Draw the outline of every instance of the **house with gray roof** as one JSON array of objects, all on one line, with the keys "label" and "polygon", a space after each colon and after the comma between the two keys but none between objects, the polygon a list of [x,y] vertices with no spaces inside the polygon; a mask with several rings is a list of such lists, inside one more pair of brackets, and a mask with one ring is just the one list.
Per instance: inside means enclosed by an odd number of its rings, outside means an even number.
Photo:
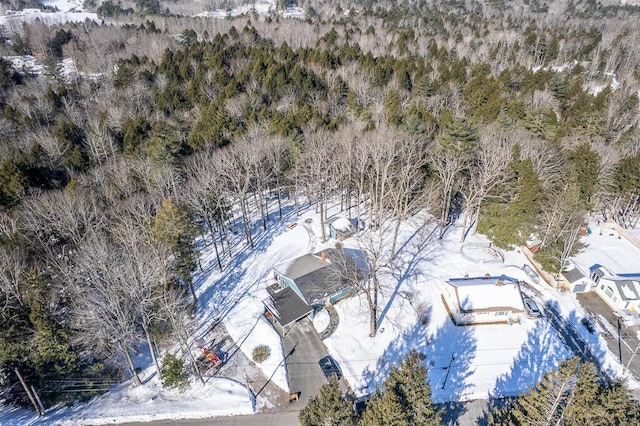
[{"label": "house with gray roof", "polygon": [[274,278],[276,282],[267,288],[269,295],[263,302],[266,308],[265,314],[283,336],[289,328],[299,320],[307,316],[313,317],[314,313],[326,304],[332,304],[344,298],[357,292],[357,284],[366,277],[367,263],[363,252],[358,250],[342,249],[327,249],[314,254],[307,254],[274,268]]},{"label": "house with gray roof", "polygon": [[640,273],[624,274],[617,274],[612,272],[604,266],[595,263],[590,269],[590,278],[596,283],[595,292],[614,310],[623,314],[640,313]]}]

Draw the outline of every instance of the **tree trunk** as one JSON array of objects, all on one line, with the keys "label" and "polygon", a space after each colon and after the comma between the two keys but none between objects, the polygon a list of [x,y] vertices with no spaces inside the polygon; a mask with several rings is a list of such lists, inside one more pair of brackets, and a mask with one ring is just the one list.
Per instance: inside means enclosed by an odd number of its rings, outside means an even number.
[{"label": "tree trunk", "polygon": [[398,215],[396,222],[396,227],[395,225],[393,240],[392,242],[390,261],[393,261],[397,255],[396,250],[397,242],[399,234],[399,230],[401,225],[401,216]]},{"label": "tree trunk", "polygon": [[194,286],[191,278],[189,278],[188,281],[188,285],[193,298],[193,305],[196,306],[198,300],[196,295]]},{"label": "tree trunk", "polygon": [[135,368],[133,361],[131,357],[128,349],[121,343],[120,345],[128,365],[133,378],[136,385],[141,385],[142,383]]},{"label": "tree trunk", "polygon": [[190,359],[192,366],[192,368],[196,376],[204,386],[205,382],[199,369],[198,366],[196,358],[193,355],[190,344],[188,342],[188,338],[184,336],[184,341],[183,343],[186,348],[186,351]]},{"label": "tree trunk", "polygon": [[444,204],[442,210],[441,223],[441,227],[439,235],[439,239],[443,239],[445,230],[447,223],[448,218],[450,209],[451,197],[451,191],[447,190],[445,197]]},{"label": "tree trunk", "polygon": [[299,216],[300,216],[299,210],[298,195],[297,191],[297,187],[294,187],[293,190],[294,206],[297,218]]},{"label": "tree trunk", "polygon": [[251,248],[254,248],[254,246],[251,229],[250,225],[249,220],[248,212],[247,211],[246,200],[241,200],[241,205],[243,220],[244,227],[247,240],[248,243]]},{"label": "tree trunk", "polygon": [[161,374],[161,369],[158,361],[154,343],[153,344],[153,339],[149,331],[148,326],[144,320],[142,326],[144,331],[147,342],[152,358],[155,367],[159,378]]},{"label": "tree trunk", "polygon": [[462,225],[462,231],[460,241],[461,244],[464,243],[466,237],[467,229],[467,225],[469,214],[469,206],[467,206],[464,213]]},{"label": "tree trunk", "polygon": [[[378,285],[378,281],[376,276],[374,272],[373,281],[373,296],[372,300],[369,300],[370,308],[370,337],[375,337],[377,332],[377,317]],[[371,299],[371,295],[368,295],[368,299]]]},{"label": "tree trunk", "polygon": [[222,264],[221,262],[220,255],[217,244],[216,239],[216,235],[214,234],[212,234],[212,241],[214,248],[216,256],[216,259],[219,267],[219,271],[222,272],[223,270]]},{"label": "tree trunk", "polygon": [[279,220],[282,220],[282,209],[281,192],[281,188],[280,183],[278,178],[276,181],[276,192],[278,205],[279,213]]}]

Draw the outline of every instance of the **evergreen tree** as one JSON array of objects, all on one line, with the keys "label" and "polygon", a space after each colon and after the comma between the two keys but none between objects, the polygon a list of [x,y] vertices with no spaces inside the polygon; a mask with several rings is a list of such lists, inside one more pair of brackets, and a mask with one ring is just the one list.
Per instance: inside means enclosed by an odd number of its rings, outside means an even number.
[{"label": "evergreen tree", "polygon": [[562,363],[558,369],[548,372],[537,385],[528,392],[510,401],[504,408],[494,410],[489,417],[489,424],[496,425],[561,425],[574,426],[590,424],[603,425],[625,425],[638,424],[638,403],[632,399],[628,390],[623,382],[617,382],[602,384],[598,378],[595,366],[590,363],[583,363],[576,357]]},{"label": "evergreen tree", "polygon": [[183,208],[177,204],[170,197],[163,200],[162,205],[158,210],[152,224],[152,232],[155,239],[160,242],[168,245],[174,254],[176,275],[189,285],[195,303],[196,297],[192,282],[191,274],[195,268],[197,256],[197,252],[195,248],[193,239],[197,232],[197,229],[190,219],[188,212]]},{"label": "evergreen tree", "polygon": [[430,386],[427,381],[427,371],[419,357],[417,351],[412,350],[405,360],[401,361],[398,366],[392,366],[389,375],[383,384],[381,390],[370,400],[362,420],[364,425],[374,425],[379,424],[392,425],[432,425],[441,423],[440,414],[432,402]]},{"label": "evergreen tree", "polygon": [[300,412],[298,417],[302,426],[331,425],[350,425],[354,424],[353,411],[351,406],[343,396],[341,392],[338,380],[332,376],[320,389],[319,394],[311,398],[306,406]]},{"label": "evergreen tree", "polygon": [[530,235],[540,211],[541,202],[544,192],[541,180],[530,159],[514,161],[512,166],[516,176],[516,181],[511,183],[515,189],[509,203],[505,206],[503,202],[491,202],[483,209],[477,231],[484,233],[490,237],[497,246],[508,247],[520,244]]},{"label": "evergreen tree", "polygon": [[412,425],[409,420],[407,414],[394,393],[383,394],[377,392],[369,401],[366,408],[362,416],[361,423],[362,426],[377,426],[381,425],[398,426],[408,426]]},{"label": "evergreen tree", "polygon": [[600,166],[600,157],[598,153],[594,151],[588,143],[583,143],[570,152],[568,157],[571,167],[571,179],[575,181],[579,187],[580,199],[585,206],[589,206],[592,197],[595,192],[596,186],[599,182]]}]

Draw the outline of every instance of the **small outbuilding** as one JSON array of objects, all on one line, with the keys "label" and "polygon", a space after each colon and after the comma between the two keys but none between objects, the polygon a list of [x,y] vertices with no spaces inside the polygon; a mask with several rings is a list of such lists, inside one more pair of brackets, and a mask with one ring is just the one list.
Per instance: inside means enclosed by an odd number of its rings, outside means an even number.
[{"label": "small outbuilding", "polygon": [[488,274],[482,277],[475,277],[453,278],[448,280],[446,290],[442,297],[446,307],[455,325],[464,325],[510,323],[519,321],[520,315],[525,312],[518,280],[504,275],[493,277]]},{"label": "small outbuilding", "polygon": [[591,278],[581,270],[578,266],[573,263],[569,262],[561,273],[561,278],[560,282],[561,286],[568,288],[572,292],[578,293],[590,291],[595,284]]},{"label": "small outbuilding", "polygon": [[355,219],[350,220],[344,217],[336,217],[329,221],[328,225],[329,229],[329,234],[330,238],[334,238],[339,240],[343,240],[349,238],[357,232],[357,220]]}]

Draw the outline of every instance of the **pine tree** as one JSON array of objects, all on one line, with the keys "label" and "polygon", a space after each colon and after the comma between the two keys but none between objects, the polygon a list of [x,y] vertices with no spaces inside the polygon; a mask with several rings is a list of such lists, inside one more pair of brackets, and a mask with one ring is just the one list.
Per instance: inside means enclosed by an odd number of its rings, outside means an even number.
[{"label": "pine tree", "polygon": [[639,406],[638,402],[633,400],[624,382],[616,382],[605,384],[600,383],[595,366],[590,363],[581,363],[578,358],[573,358],[562,363],[557,370],[549,371],[537,385],[528,392],[510,401],[504,408],[494,410],[489,417],[489,425],[559,425],[574,426],[590,424],[605,425],[617,425],[638,424]]},{"label": "pine tree", "polygon": [[319,394],[311,398],[306,406],[300,412],[298,418],[302,426],[329,425],[350,425],[354,424],[353,411],[351,406],[342,395],[338,381],[335,377],[331,377],[320,389]]},{"label": "pine tree", "polygon": [[386,424],[407,425],[432,425],[441,423],[440,414],[432,402],[430,386],[427,381],[427,371],[419,357],[417,351],[412,350],[404,361],[400,362],[398,366],[393,366],[380,391],[371,399],[363,416],[362,422],[366,425]]},{"label": "pine tree", "polygon": [[362,426],[377,426],[381,425],[396,426],[408,426],[412,425],[402,405],[398,400],[396,395],[392,393],[382,394],[377,392],[369,401],[360,421]]},{"label": "pine tree", "polygon": [[563,418],[567,424],[597,424],[601,419],[605,418],[605,409],[599,404],[600,396],[606,392],[597,382],[597,372],[594,365],[590,363],[586,363],[579,366],[577,373],[577,378],[573,392],[573,397],[571,403],[564,408]]},{"label": "pine tree", "polygon": [[427,381],[427,371],[419,357],[417,351],[412,350],[406,359],[400,363],[398,367],[392,367],[389,375],[384,384],[385,392],[387,393],[391,392],[397,396],[399,402],[406,411],[406,414],[410,423],[415,425],[430,424],[436,423],[439,419],[439,415],[431,399],[431,391],[430,386]]},{"label": "pine tree", "polygon": [[580,192],[580,198],[585,206],[589,206],[592,197],[594,193],[599,180],[600,168],[600,155],[592,149],[588,143],[583,143],[570,152],[568,157],[571,167],[571,179],[578,184]]},{"label": "pine tree", "polygon": [[541,381],[527,393],[517,398],[509,408],[506,424],[525,425],[534,426],[538,425],[543,426],[561,423],[564,407],[570,404],[574,394],[573,390],[575,385],[579,359],[573,358],[559,365],[558,370],[553,370],[545,374]]},{"label": "pine tree", "polygon": [[170,197],[163,200],[162,205],[158,210],[152,224],[152,232],[155,239],[159,242],[168,245],[171,249],[175,258],[175,271],[178,276],[188,284],[192,294],[195,304],[196,298],[195,291],[193,287],[191,274],[195,268],[197,255],[193,240],[197,232],[197,228],[192,223],[186,210],[177,204]]}]

